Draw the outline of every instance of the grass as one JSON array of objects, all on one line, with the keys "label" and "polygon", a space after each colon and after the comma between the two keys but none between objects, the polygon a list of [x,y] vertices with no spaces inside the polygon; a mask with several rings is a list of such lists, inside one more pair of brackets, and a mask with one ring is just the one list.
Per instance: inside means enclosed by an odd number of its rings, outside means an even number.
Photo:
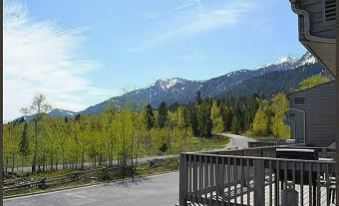
[{"label": "grass", "polygon": [[255,135],[252,131],[246,131],[241,134],[241,135],[257,140],[272,140],[276,138],[272,136],[259,136]]},{"label": "grass", "polygon": [[[144,176],[172,171],[177,170],[179,166],[179,160],[178,156],[173,158],[161,159],[156,159],[152,160],[152,167],[149,162],[144,163],[137,166],[135,176]],[[190,142],[187,146],[187,150],[191,151],[195,151],[216,149],[220,149],[225,147],[225,145],[229,143],[229,138],[224,136],[219,135],[215,135],[210,138],[198,137],[194,137],[190,138]],[[75,187],[83,186],[91,183],[91,180],[85,179],[87,180],[81,180],[77,182],[73,182],[63,183],[56,185],[52,185],[47,188],[43,190],[38,188],[34,188],[26,190],[19,191],[7,193],[6,192],[5,196],[22,194],[26,194],[38,192],[46,192],[50,190],[60,189],[64,188]],[[33,175],[28,173],[20,174],[19,172],[19,176],[24,177],[28,179],[33,179],[38,180],[44,177],[48,178],[47,179],[66,174],[73,172],[82,171],[78,170],[65,169],[67,170],[50,171],[42,172],[34,174]],[[112,180],[116,180],[120,177],[114,176],[108,178]]]},{"label": "grass", "polygon": [[228,137],[219,135],[214,135],[214,136],[210,138],[200,137],[192,137],[192,139],[190,143],[190,151],[208,150],[213,149],[219,149],[224,148],[226,144],[228,144],[230,140]]},{"label": "grass", "polygon": [[246,131],[241,134],[241,135],[254,139],[259,138],[252,132],[250,131]]},{"label": "grass", "polygon": [[175,157],[176,158],[160,159],[156,159],[152,161],[153,165],[154,166],[150,166],[150,163],[146,164],[138,165],[138,167],[136,169],[136,175],[138,176],[142,176],[160,173],[177,170],[179,166],[179,158]]},{"label": "grass", "polygon": [[[174,158],[162,159],[158,159],[152,160],[152,165],[151,167],[150,162],[144,163],[137,166],[135,176],[145,176],[149,175],[162,173],[177,170],[179,165],[179,158],[175,157]],[[75,182],[61,183],[57,185],[53,185],[49,186],[45,189],[34,188],[30,189],[22,190],[18,190],[14,192],[6,192],[5,195],[6,196],[18,195],[45,192],[51,191],[57,189],[71,188],[84,186],[93,183],[90,179],[80,179],[79,181]],[[66,174],[70,172],[76,172],[74,171],[53,171],[49,172],[42,173],[33,176],[35,179],[39,179],[39,177],[44,177],[51,178],[59,175]],[[117,175],[107,178],[112,181],[119,180],[119,177]],[[100,183],[101,178],[98,178]]]}]

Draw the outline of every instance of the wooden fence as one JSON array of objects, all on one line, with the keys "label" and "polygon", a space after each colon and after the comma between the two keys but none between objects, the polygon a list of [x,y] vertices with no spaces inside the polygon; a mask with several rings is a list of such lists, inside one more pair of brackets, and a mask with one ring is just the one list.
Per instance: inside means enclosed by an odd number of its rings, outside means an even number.
[{"label": "wooden fence", "polygon": [[65,174],[48,178],[43,177],[38,179],[32,180],[27,180],[20,178],[13,179],[4,181],[4,196],[8,195],[27,192],[28,191],[36,188],[43,189],[50,188],[56,186],[74,182],[87,182],[103,180],[111,178],[120,179],[133,176],[134,168],[131,166],[115,166],[113,167],[107,167],[88,170],[82,171],[78,171]]}]

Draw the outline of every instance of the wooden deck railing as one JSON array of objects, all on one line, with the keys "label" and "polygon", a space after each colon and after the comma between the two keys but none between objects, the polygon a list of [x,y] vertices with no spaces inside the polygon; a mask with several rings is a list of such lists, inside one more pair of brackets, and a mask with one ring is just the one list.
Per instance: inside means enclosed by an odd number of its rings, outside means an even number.
[{"label": "wooden deck railing", "polygon": [[[281,205],[283,191],[289,187],[298,193],[298,205],[307,205],[311,206],[330,205],[334,201],[335,165],[334,161],[305,160],[295,159],[285,159],[270,157],[266,157],[275,153],[269,149],[257,149],[255,150],[238,150],[222,152],[202,153],[182,153],[180,159],[180,180],[179,197],[180,205],[183,206],[193,203],[196,205],[250,205],[261,206],[266,205],[273,206],[277,206]],[[252,155],[259,152],[261,155]]]}]

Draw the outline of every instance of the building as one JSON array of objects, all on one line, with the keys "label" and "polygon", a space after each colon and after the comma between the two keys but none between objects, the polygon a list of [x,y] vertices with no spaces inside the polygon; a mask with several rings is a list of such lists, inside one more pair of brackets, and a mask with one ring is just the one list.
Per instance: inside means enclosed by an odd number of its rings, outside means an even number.
[{"label": "building", "polygon": [[286,113],[285,122],[291,126],[291,138],[295,139],[297,143],[304,143],[309,146],[325,147],[329,146],[336,141],[336,97],[335,93],[336,89],[336,81],[333,81],[300,91],[292,93],[288,95],[290,109]]}]

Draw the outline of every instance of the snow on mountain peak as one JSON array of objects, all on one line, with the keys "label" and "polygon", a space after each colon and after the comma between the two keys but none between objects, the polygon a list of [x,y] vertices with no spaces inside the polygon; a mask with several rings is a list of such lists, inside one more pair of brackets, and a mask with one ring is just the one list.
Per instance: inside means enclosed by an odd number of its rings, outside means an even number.
[{"label": "snow on mountain peak", "polygon": [[257,69],[273,66],[282,64],[286,63],[291,64],[295,64],[298,60],[298,58],[297,57],[289,56],[286,56],[282,57],[276,60],[275,62],[267,64],[257,67]]},{"label": "snow on mountain peak", "polygon": [[185,80],[178,78],[171,78],[169,79],[161,79],[157,81],[156,81],[155,85],[159,85],[163,90],[167,90],[171,88],[179,83],[183,82]]},{"label": "snow on mountain peak", "polygon": [[62,109],[56,108],[51,111],[49,113],[50,116],[55,116],[70,117],[75,116],[76,113],[72,111]]},{"label": "snow on mountain peak", "polygon": [[302,66],[308,64],[315,64],[317,61],[315,57],[309,52],[308,52],[303,56],[301,57],[303,58],[301,58],[299,63],[298,66]]},{"label": "snow on mountain peak", "polygon": [[275,64],[289,63],[295,63],[298,59],[297,57],[287,56],[279,58],[276,62],[272,63]]}]

